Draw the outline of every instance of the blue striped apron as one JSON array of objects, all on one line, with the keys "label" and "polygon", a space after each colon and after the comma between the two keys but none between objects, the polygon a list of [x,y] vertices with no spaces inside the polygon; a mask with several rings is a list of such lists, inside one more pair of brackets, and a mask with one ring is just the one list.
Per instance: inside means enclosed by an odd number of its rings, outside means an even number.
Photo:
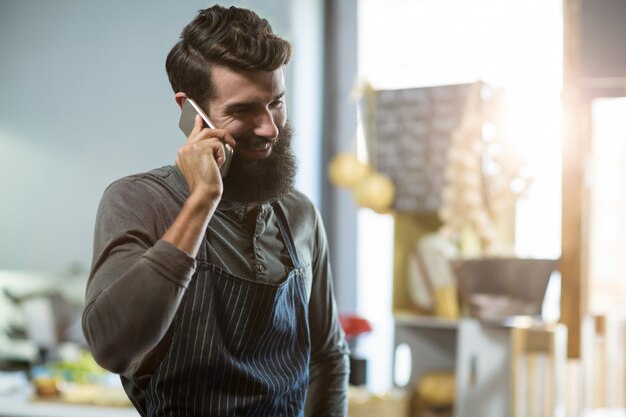
[{"label": "blue striped apron", "polygon": [[280,230],[294,267],[282,283],[264,283],[236,276],[203,260],[198,261],[196,275],[190,284],[173,323],[172,341],[170,347],[146,388],[146,415],[151,417],[260,416],[303,416],[304,404],[309,377],[310,340],[308,322],[308,305],[302,269],[284,213],[278,204],[274,204]]}]

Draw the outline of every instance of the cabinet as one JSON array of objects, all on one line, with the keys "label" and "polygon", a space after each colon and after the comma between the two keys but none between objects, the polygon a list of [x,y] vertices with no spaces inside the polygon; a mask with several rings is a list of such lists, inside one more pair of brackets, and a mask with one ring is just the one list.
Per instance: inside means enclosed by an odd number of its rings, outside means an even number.
[{"label": "cabinet", "polygon": [[[549,325],[539,325],[513,319],[505,323],[490,323],[471,318],[464,318],[454,321],[408,315],[396,315],[394,343],[395,347],[404,344],[409,346],[411,354],[411,376],[408,388],[412,393],[419,378],[424,372],[440,370],[454,370],[456,376],[455,417],[512,417],[532,415],[553,417],[564,415],[562,380],[565,370],[567,334],[565,326],[559,324]],[[397,364],[398,355],[394,355],[394,370]]]}]

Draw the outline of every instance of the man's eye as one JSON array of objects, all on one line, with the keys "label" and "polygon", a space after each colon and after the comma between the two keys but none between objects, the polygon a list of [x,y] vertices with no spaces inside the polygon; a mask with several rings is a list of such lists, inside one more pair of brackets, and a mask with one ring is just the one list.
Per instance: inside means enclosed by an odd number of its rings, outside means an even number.
[{"label": "man's eye", "polygon": [[250,112],[251,110],[250,108],[246,107],[240,107],[242,108],[237,108],[231,109],[230,113],[235,116],[241,116],[246,114]]},{"label": "man's eye", "polygon": [[283,106],[284,104],[284,100],[280,99],[282,100],[277,100],[273,102],[272,102],[270,106],[274,108],[278,108]]}]

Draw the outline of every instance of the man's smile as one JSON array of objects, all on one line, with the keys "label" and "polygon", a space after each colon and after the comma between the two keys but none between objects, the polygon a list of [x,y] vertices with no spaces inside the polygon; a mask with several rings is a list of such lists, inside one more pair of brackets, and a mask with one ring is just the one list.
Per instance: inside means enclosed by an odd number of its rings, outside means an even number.
[{"label": "man's smile", "polygon": [[240,153],[244,157],[251,159],[259,159],[268,157],[271,153],[273,145],[278,141],[274,140],[271,140],[259,137],[250,139],[238,141],[235,152]]}]

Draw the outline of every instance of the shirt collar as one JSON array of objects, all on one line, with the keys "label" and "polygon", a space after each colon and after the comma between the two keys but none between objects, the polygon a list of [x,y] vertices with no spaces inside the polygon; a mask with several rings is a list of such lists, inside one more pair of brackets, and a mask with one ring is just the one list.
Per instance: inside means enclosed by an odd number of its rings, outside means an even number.
[{"label": "shirt collar", "polygon": [[[225,200],[221,200],[217,208],[219,210],[230,215],[235,217],[239,222],[243,222],[246,216],[246,210],[247,206],[243,204]],[[259,211],[257,221],[261,220],[268,221],[269,217],[268,214],[272,211],[271,203],[267,202],[259,205]]]}]

